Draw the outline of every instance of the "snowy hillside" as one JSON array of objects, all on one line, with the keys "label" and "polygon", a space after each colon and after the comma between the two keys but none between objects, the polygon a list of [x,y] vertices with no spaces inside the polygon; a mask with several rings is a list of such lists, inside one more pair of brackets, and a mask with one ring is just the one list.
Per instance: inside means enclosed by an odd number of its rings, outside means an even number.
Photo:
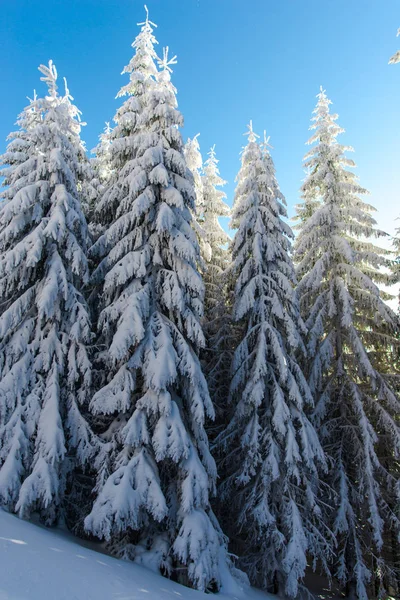
[{"label": "snowy hillside", "polygon": [[[21,520],[5,512],[0,509],[0,562],[1,566],[0,589],[0,600],[101,600],[197,600],[210,599],[212,596],[183,587],[135,564],[115,559],[80,545],[68,534],[58,530],[48,530]],[[235,593],[215,595],[218,600],[266,600],[273,597],[256,590],[246,589]]]}]

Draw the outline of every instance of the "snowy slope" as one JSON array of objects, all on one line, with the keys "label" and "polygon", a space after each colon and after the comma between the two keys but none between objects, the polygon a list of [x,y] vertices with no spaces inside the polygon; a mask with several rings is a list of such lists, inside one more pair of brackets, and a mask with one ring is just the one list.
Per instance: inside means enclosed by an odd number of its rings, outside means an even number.
[{"label": "snowy slope", "polygon": [[[70,535],[58,530],[48,530],[21,520],[0,509],[0,600],[187,600],[211,600],[212,596],[186,588],[168,580],[144,568],[131,563],[115,559],[82,546]],[[255,590],[246,589],[234,594],[213,596],[217,600],[266,600],[274,597]]]}]

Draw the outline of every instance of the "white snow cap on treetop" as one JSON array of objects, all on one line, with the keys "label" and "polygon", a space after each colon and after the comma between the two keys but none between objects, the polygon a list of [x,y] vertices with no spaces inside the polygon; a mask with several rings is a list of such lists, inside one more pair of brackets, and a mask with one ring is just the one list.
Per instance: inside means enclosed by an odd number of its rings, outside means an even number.
[{"label": "white snow cap on treetop", "polygon": [[156,28],[157,28],[157,24],[149,20],[149,13],[147,5],[144,5],[144,8],[146,12],[146,20],[143,22],[137,23],[137,25],[141,27],[146,26],[150,26]]},{"label": "white snow cap on treetop", "polygon": [[172,68],[171,70],[170,65],[178,64],[177,63],[177,56],[175,55],[170,59],[168,59],[169,46],[163,48],[163,58],[158,60],[158,63],[160,67],[164,71],[168,71],[168,73],[172,73]]},{"label": "white snow cap on treetop", "polygon": [[274,147],[269,143],[270,137],[271,136],[267,136],[266,130],[264,130],[263,135],[263,141],[262,146],[265,151],[268,151],[268,148],[273,149]]},{"label": "white snow cap on treetop", "polygon": [[50,96],[54,98],[57,94],[58,87],[56,83],[58,74],[57,75],[57,70],[52,60],[50,58],[48,66],[41,64],[38,69],[44,76],[39,79],[46,83],[48,87],[49,93],[50,91]]},{"label": "white snow cap on treetop", "polygon": [[243,135],[248,137],[248,141],[251,142],[255,142],[257,138],[261,137],[253,131],[253,124],[251,119],[248,125],[247,124],[248,131],[243,134]]}]

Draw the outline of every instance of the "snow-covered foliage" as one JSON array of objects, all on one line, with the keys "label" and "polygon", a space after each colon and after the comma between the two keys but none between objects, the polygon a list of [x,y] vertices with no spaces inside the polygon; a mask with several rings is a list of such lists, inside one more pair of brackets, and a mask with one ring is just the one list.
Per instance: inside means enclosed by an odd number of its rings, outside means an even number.
[{"label": "snow-covered foliage", "polygon": [[[307,188],[302,185],[301,190],[301,202],[295,205],[295,215],[292,219],[296,222],[293,228],[295,231],[299,230],[304,222],[305,221],[312,216],[320,204],[319,197],[315,194],[315,190]],[[307,170],[306,175],[304,182],[306,182],[311,171]]]},{"label": "snow-covered foliage", "polygon": [[43,98],[34,98],[18,119],[19,131],[11,135],[7,151],[1,159],[6,188],[0,196],[5,200],[0,209],[0,502],[23,516],[37,510],[46,522],[53,523],[63,508],[65,488],[72,470],[92,458],[95,448],[93,436],[81,414],[88,399],[91,381],[91,368],[86,347],[91,341],[91,330],[87,307],[81,291],[88,278],[86,255],[87,227],[81,208],[77,185],[85,161],[77,109],[71,102],[71,95],[60,96],[57,91],[57,71],[50,60],[48,67],[41,65],[39,69],[48,88],[48,95]]},{"label": "snow-covered foliage", "polygon": [[[400,62],[400,50],[399,50],[390,58],[389,63],[390,64],[395,64]],[[400,36],[400,29],[399,27],[397,34],[397,36]]]},{"label": "snow-covered foliage", "polygon": [[208,263],[224,268],[226,266],[227,258],[226,246],[230,242],[230,238],[219,222],[219,217],[226,217],[230,215],[230,208],[225,202],[226,194],[218,188],[222,187],[227,183],[220,176],[218,166],[218,162],[215,152],[215,146],[213,146],[209,152],[209,156],[204,165],[202,180],[203,188],[203,220],[202,222],[211,251],[211,257]]},{"label": "snow-covered foliage", "polygon": [[195,206],[197,214],[202,216],[204,203],[203,200],[203,183],[202,176],[203,162],[198,141],[199,133],[192,139],[189,137],[184,147],[184,154],[187,166],[193,175],[193,181],[195,196]]},{"label": "snow-covered foliage", "polygon": [[[133,57],[123,71],[129,78],[116,97],[121,99],[112,128],[108,122],[89,161],[81,136],[81,115],[64,79],[64,90],[59,93],[54,63],[38,67],[48,90],[46,97],[34,96],[20,115],[0,162],[0,505],[0,559],[4,573],[0,587],[7,594],[26,595],[26,582],[8,555],[13,548],[29,547],[29,572],[46,584],[34,587],[33,596],[109,598],[115,591],[115,577],[102,577],[93,562],[120,571],[119,592],[158,598],[179,595],[190,598],[219,590],[221,598],[262,598],[268,593],[250,591],[247,575],[232,566],[227,544],[254,584],[288,598],[307,598],[305,571],[311,566],[353,600],[399,596],[400,524],[400,318],[385,303],[393,297],[379,288],[400,280],[400,228],[393,242],[397,254],[381,249],[375,239],[387,235],[378,229],[346,152],[352,149],[337,142],[342,131],[322,87],[313,115],[300,204],[296,206],[296,241],[287,223],[286,203],[278,184],[267,136],[260,145],[250,123],[237,181],[231,225],[236,232],[232,241],[221,221],[230,215],[214,146],[203,164],[198,135],[182,144],[183,117],[178,109],[168,49],[158,58],[154,27],[147,15],[133,44]],[[122,565],[109,556],[98,562],[86,548],[80,555],[59,531],[60,554],[47,546],[52,534],[17,519],[12,513],[67,527],[104,552],[135,562]],[[150,584],[142,566],[176,581],[164,581],[155,574]],[[27,543],[6,532],[11,528],[27,536]],[[84,587],[79,566],[83,558],[85,565]],[[388,62],[400,63],[400,50]],[[43,573],[54,567],[49,583]],[[218,494],[216,461],[220,467]],[[64,551],[72,556],[55,560]]]},{"label": "snow-covered foliage", "polygon": [[102,196],[111,182],[112,175],[111,158],[111,139],[112,129],[109,122],[107,122],[103,132],[99,137],[99,143],[91,152],[96,156],[90,160],[91,175],[90,188],[92,192],[84,206],[84,210],[89,226],[90,235],[93,242],[97,240],[99,236],[103,233],[104,229],[100,223],[96,221],[96,203]]},{"label": "snow-covered foliage", "polygon": [[5,189],[0,193],[0,202],[6,201],[13,196],[14,192],[9,188],[13,183],[13,173],[16,168],[26,162],[27,158],[27,152],[31,147],[30,131],[37,125],[41,123],[42,114],[38,106],[36,90],[34,90],[33,99],[27,97],[30,103],[19,116],[16,123],[19,127],[18,131],[10,133],[6,139],[10,142],[5,153],[0,158],[0,166],[2,166],[1,177],[3,178],[2,185]]},{"label": "snow-covered foliage", "polygon": [[99,143],[91,152],[96,155],[92,160],[93,169],[99,183],[102,187],[100,193],[106,189],[111,180],[112,175],[111,160],[111,147],[112,141],[111,139],[112,129],[109,122],[107,122],[103,132],[99,137]]},{"label": "snow-covered foliage", "polygon": [[232,310],[232,294],[231,275],[229,271],[230,257],[228,246],[231,240],[219,222],[219,217],[226,217],[230,215],[230,208],[225,202],[226,195],[220,188],[227,184],[220,176],[214,147],[212,147],[204,166],[202,178],[203,196],[203,218],[202,225],[210,251],[208,257],[205,262],[206,266],[203,276],[205,292],[204,328],[206,339],[206,349],[203,354],[206,374],[210,393],[217,412],[217,427],[221,418],[227,414],[225,410],[228,396],[230,368],[233,356],[235,327],[232,322],[231,314]]},{"label": "snow-covered foliage", "polygon": [[[79,145],[78,162],[76,172],[77,188],[83,213],[87,222],[90,220],[93,212],[93,207],[99,195],[99,186],[91,163],[87,157],[85,144],[81,139]],[[68,111],[72,119],[78,123],[79,131],[77,130],[78,136],[82,126],[87,124],[81,121],[81,111],[72,103],[74,99],[71,95],[65,77],[64,79],[64,95],[62,101],[66,106],[65,110]]]},{"label": "snow-covered foliage", "polygon": [[242,335],[234,355],[230,393],[233,406],[232,417],[226,428],[216,440],[222,450],[220,494],[223,502],[228,503],[230,508],[227,518],[228,531],[239,542],[239,552],[251,580],[263,587],[275,586],[292,598],[296,596],[306,568],[308,554],[325,561],[328,546],[323,529],[316,527],[321,513],[317,498],[318,468],[325,466],[325,459],[315,430],[305,414],[314,402],[297,360],[297,354],[304,352],[302,323],[294,290],[295,278],[293,265],[289,255],[293,234],[283,219],[286,215],[285,201],[276,181],[273,162],[266,146],[260,148],[250,123],[247,144],[243,151],[233,209],[232,227],[237,229],[232,245],[234,274],[236,278],[234,318],[242,327]]},{"label": "snow-covered foliage", "polygon": [[204,222],[204,197],[202,171],[203,171],[203,162],[198,141],[199,133],[192,140],[189,137],[184,147],[184,154],[187,166],[193,177],[193,181],[195,196],[194,210],[192,212],[192,226],[196,232],[199,244],[202,261],[200,266],[205,269],[204,261],[209,261],[211,257],[211,250],[203,224]]},{"label": "snow-covered foliage", "polygon": [[102,361],[106,379],[92,398],[91,409],[94,415],[108,415],[107,427],[100,433],[110,449],[108,460],[99,471],[96,501],[85,523],[87,531],[113,542],[114,548],[119,535],[129,556],[139,562],[151,561],[167,574],[174,570],[179,579],[185,578],[200,590],[220,586],[220,566],[226,559],[223,538],[209,504],[209,494],[215,488],[216,468],[209,451],[204,423],[214,412],[198,357],[204,338],[200,322],[202,316],[204,287],[197,269],[199,247],[191,223],[191,212],[194,208],[193,180],[185,161],[180,130],[184,120],[177,109],[176,91],[170,80],[171,64],[166,50],[157,70],[153,25],[147,18],[133,45],[136,53],[124,71],[130,74],[130,81],[118,95],[129,95],[115,117],[116,125],[111,135],[111,182],[97,206],[97,219],[106,228],[91,250],[91,255],[102,257],[92,279],[102,287],[98,345],[104,349],[98,359]]},{"label": "snow-covered foliage", "polygon": [[311,128],[315,131],[309,142],[314,145],[305,158],[310,173],[303,187],[304,192],[319,199],[320,205],[311,216],[302,223],[295,247],[299,283],[297,291],[308,330],[308,382],[315,401],[314,424],[318,430],[323,446],[330,458],[327,482],[333,491],[334,513],[328,526],[332,527],[338,543],[333,573],[347,590],[360,600],[369,598],[368,583],[373,578],[382,584],[390,578],[389,567],[384,560],[384,535],[390,531],[399,532],[399,489],[396,463],[400,456],[400,436],[398,418],[400,403],[395,391],[399,383],[399,373],[394,368],[394,358],[398,352],[397,317],[383,301],[384,297],[377,286],[388,281],[385,268],[390,267],[389,253],[378,247],[370,240],[386,234],[376,229],[371,213],[374,209],[360,198],[366,193],[348,167],[355,167],[354,162],[344,155],[348,148],[339,144],[336,138],[343,131],[336,123],[337,115],[330,114],[330,101],[321,88]]}]

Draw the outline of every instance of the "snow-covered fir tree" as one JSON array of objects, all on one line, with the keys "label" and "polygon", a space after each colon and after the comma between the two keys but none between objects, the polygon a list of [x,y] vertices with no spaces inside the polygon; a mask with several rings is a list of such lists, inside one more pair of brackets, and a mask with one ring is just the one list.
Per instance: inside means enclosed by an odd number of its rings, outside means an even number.
[{"label": "snow-covered fir tree", "polygon": [[176,91],[170,80],[171,64],[166,51],[157,71],[153,25],[147,18],[133,45],[135,54],[125,71],[130,74],[130,82],[121,91],[129,96],[117,113],[111,148],[113,177],[97,208],[98,217],[107,228],[91,251],[103,257],[93,277],[102,284],[101,312],[99,318],[99,342],[104,348],[100,356],[107,379],[91,400],[91,409],[95,415],[110,416],[101,435],[110,448],[109,459],[99,472],[96,501],[85,523],[88,532],[112,541],[115,550],[133,559],[156,567],[202,590],[220,586],[220,565],[227,558],[222,536],[209,504],[209,494],[215,487],[216,467],[209,451],[204,425],[206,417],[213,417],[214,412],[198,357],[204,338],[200,323],[203,307],[203,284],[197,269],[199,247],[191,223],[191,212],[194,207],[193,179],[185,162],[180,128],[184,120],[177,109]]},{"label": "snow-covered fir tree", "polygon": [[230,208],[225,202],[226,194],[218,188],[222,187],[227,183],[220,177],[218,163],[215,152],[215,147],[212,147],[209,153],[209,157],[206,161],[204,165],[202,180],[203,194],[203,227],[205,231],[207,240],[210,246],[211,257],[208,261],[208,265],[214,265],[218,268],[222,269],[226,267],[227,259],[226,245],[230,242],[230,238],[221,225],[219,221],[219,217],[226,217],[230,215]]},{"label": "snow-covered fir tree", "polygon": [[[147,19],[139,34],[132,45],[135,51],[134,55],[122,72],[129,74],[129,82],[121,88],[116,98],[128,97],[117,111],[114,117],[115,126],[101,136],[101,140],[95,151],[99,151],[101,145],[101,155],[106,154],[107,172],[105,187],[102,191],[102,196],[94,212],[93,220],[103,227],[108,226],[114,222],[124,208],[120,207],[121,196],[124,192],[119,189],[121,173],[131,168],[131,161],[137,154],[137,138],[133,137],[140,131],[141,125],[139,121],[145,96],[154,86],[157,71],[156,62],[158,58],[153,45],[158,43],[152,32],[155,25]],[[99,256],[105,251],[101,246],[92,247],[92,258]],[[126,181],[128,184],[130,178],[126,177]]]},{"label": "snow-covered fir tree", "polygon": [[[302,184],[301,191],[301,202],[295,205],[295,217],[292,219],[296,222],[293,228],[296,232],[300,228],[302,223],[312,216],[318,207],[320,203],[319,198],[315,194],[315,190],[310,190],[306,188]],[[309,171],[306,171],[306,175],[303,182],[306,182],[309,175]]]},{"label": "snow-covered fir tree", "polygon": [[200,267],[203,272],[206,268],[203,262],[211,259],[211,250],[203,224],[204,220],[204,199],[202,171],[203,171],[203,162],[198,139],[199,133],[192,139],[189,137],[184,147],[184,154],[187,166],[192,174],[194,187],[195,197],[194,209],[192,212],[192,226],[197,235],[200,248],[201,260]]},{"label": "snow-covered fir tree", "polygon": [[91,380],[91,368],[86,346],[91,342],[90,320],[82,289],[88,278],[86,255],[87,227],[82,211],[77,186],[84,154],[76,108],[71,104],[69,94],[63,97],[57,93],[57,71],[50,60],[48,67],[41,65],[42,80],[48,85],[48,95],[43,98],[34,98],[18,119],[19,131],[13,134],[6,153],[2,159],[6,188],[1,195],[5,201],[0,209],[0,498],[2,504],[24,516],[36,510],[45,522],[53,523],[63,511],[65,492],[72,471],[92,458],[96,443],[81,413],[87,403]]},{"label": "snow-covered fir tree", "polygon": [[220,467],[222,500],[229,503],[227,530],[236,541],[235,552],[242,554],[242,562],[253,583],[263,587],[274,588],[291,597],[296,596],[307,565],[308,554],[325,561],[329,548],[320,520],[321,513],[317,498],[318,468],[326,465],[316,432],[306,415],[306,408],[312,406],[313,400],[297,359],[297,354],[304,352],[302,323],[294,291],[295,277],[290,255],[292,232],[283,219],[286,215],[285,200],[279,189],[272,160],[266,148],[260,149],[250,123],[247,144],[243,151],[233,209],[232,227],[237,229],[232,245],[234,274],[236,278],[234,318],[242,327],[241,338],[234,355],[230,393],[233,408],[231,420],[216,441],[223,454]]},{"label": "snow-covered fir tree", "polygon": [[111,156],[111,147],[112,141],[111,139],[112,129],[109,122],[107,122],[103,132],[99,135],[99,142],[95,148],[91,151],[95,156],[90,160],[91,172],[90,191],[92,191],[87,203],[84,206],[84,210],[88,223],[92,241],[96,241],[103,231],[103,228],[96,218],[96,203],[102,196],[107,189],[111,182],[112,177]]},{"label": "snow-covered fir tree", "polygon": [[225,193],[217,188],[227,183],[220,177],[214,146],[210,152],[204,167],[197,135],[192,139],[188,139],[185,145],[184,152],[187,165],[193,176],[195,195],[195,210],[192,216],[192,226],[197,234],[201,257],[200,268],[205,285],[205,302],[203,323],[206,340],[206,349],[201,353],[210,393],[219,418],[211,426],[212,430],[219,427],[218,423],[223,416],[222,408],[226,403],[230,366],[232,359],[232,323],[228,307],[229,288],[228,283],[229,277],[226,271],[229,261],[226,246],[231,240],[219,223],[219,216],[229,216],[230,209],[224,201]]},{"label": "snow-covered fir tree", "polygon": [[[20,165],[26,163],[26,150],[31,147],[30,132],[35,126],[41,122],[42,114],[38,107],[36,90],[34,90],[33,99],[27,98],[30,103],[18,117],[16,125],[19,125],[19,130],[12,132],[7,136],[8,146],[6,152],[0,158],[0,164],[3,168],[1,174],[3,178],[2,185],[5,189],[1,193],[0,198],[0,202],[7,201],[13,197],[16,190],[12,188],[13,180],[12,176],[15,169]],[[20,185],[26,182],[25,178]]]},{"label": "snow-covered fir tree", "polygon": [[[37,94],[35,89],[32,98],[28,97],[30,105],[25,108],[22,114],[18,117],[17,124],[21,125],[21,129],[16,132],[11,133],[6,139],[11,140],[15,135],[23,141],[24,133],[30,130],[37,124],[41,121],[41,112],[38,107],[37,102]],[[2,164],[8,164],[6,159],[7,153],[2,155]],[[2,186],[7,186],[7,182],[3,182]],[[19,120],[23,118],[23,127],[22,125],[22,121]]]},{"label": "snow-covered fir tree", "polygon": [[104,192],[111,180],[112,175],[111,158],[111,150],[112,138],[111,140],[112,129],[109,122],[107,122],[103,132],[99,137],[99,143],[91,152],[96,155],[92,160],[93,169],[101,187],[102,185],[101,192]]},{"label": "snow-covered fir tree", "polygon": [[[83,213],[87,222],[88,222],[93,211],[93,207],[99,195],[99,188],[91,162],[87,157],[86,148],[84,141],[80,139],[79,144],[79,161],[77,166],[76,175],[77,188]],[[81,121],[81,111],[73,103],[74,99],[70,93],[66,78],[64,78],[64,94],[62,101],[64,107],[64,111],[68,113],[73,120],[78,122],[79,132],[82,126],[86,126],[86,123]]]},{"label": "snow-covered fir tree", "polygon": [[230,283],[231,278],[228,269],[230,265],[230,256],[228,250],[228,245],[231,240],[220,224],[219,218],[230,216],[230,208],[225,202],[226,195],[220,188],[227,184],[220,176],[214,145],[204,165],[202,180],[203,194],[203,220],[202,224],[210,250],[209,255],[205,262],[206,266],[203,276],[205,287],[204,329],[206,338],[206,349],[204,353],[204,364],[210,392],[218,416],[217,423],[224,417],[228,394],[230,368],[233,356],[234,342],[234,328],[231,317],[232,287]]},{"label": "snow-covered fir tree", "polygon": [[400,488],[397,471],[400,452],[400,436],[398,418],[400,403],[395,391],[399,383],[399,374],[394,368],[394,353],[398,352],[397,317],[384,302],[378,285],[387,282],[389,276],[384,271],[390,264],[388,253],[369,240],[386,234],[376,229],[371,213],[374,209],[361,199],[366,193],[348,167],[356,166],[344,153],[351,148],[340,145],[335,138],[343,131],[336,123],[337,115],[330,113],[330,101],[321,88],[312,124],[314,133],[309,142],[314,145],[305,158],[310,173],[303,187],[306,193],[319,197],[321,204],[311,217],[303,222],[295,246],[295,257],[299,282],[297,291],[308,330],[308,382],[315,401],[314,424],[318,429],[323,446],[330,458],[327,482],[333,491],[334,512],[330,524],[337,539],[336,559],[333,566],[333,574],[347,592],[347,597],[365,600],[376,593],[380,597],[383,590],[369,590],[368,585],[372,578],[377,586],[391,579],[390,566],[384,560],[384,540],[391,530],[398,534],[400,525],[398,512]]},{"label": "snow-covered fir tree", "polygon": [[184,154],[187,166],[193,175],[193,183],[194,185],[196,212],[202,217],[203,209],[203,183],[202,176],[203,162],[198,139],[200,134],[196,134],[193,139],[189,138],[188,139],[184,147]]},{"label": "snow-covered fir tree", "polygon": [[[399,50],[390,58],[389,63],[390,64],[395,64],[400,62],[400,50]],[[397,34],[397,36],[400,36],[400,29],[399,27]]]}]

